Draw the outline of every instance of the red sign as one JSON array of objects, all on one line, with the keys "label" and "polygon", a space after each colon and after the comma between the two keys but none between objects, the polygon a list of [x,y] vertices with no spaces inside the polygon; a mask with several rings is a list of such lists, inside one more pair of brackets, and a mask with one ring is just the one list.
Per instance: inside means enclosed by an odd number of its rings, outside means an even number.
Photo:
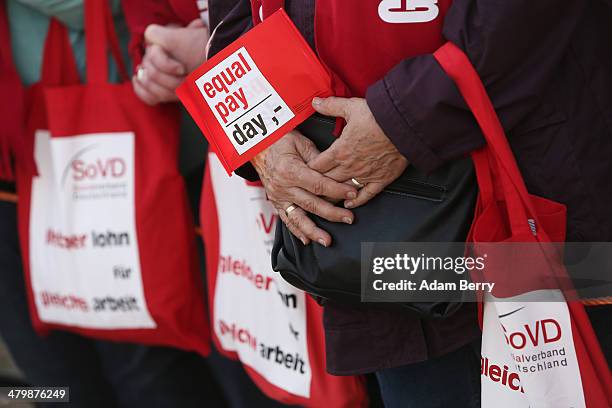
[{"label": "red sign", "polygon": [[205,63],[188,76],[187,80],[177,89],[177,94],[216,152],[226,170],[230,173],[261,152],[314,113],[311,102],[314,97],[326,97],[332,94],[330,77],[306,42],[283,10],[279,10]]}]

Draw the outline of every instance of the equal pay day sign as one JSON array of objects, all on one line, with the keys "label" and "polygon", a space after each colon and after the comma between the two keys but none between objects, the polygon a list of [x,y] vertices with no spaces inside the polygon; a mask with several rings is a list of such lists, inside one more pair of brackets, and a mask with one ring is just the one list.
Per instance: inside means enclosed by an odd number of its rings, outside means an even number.
[{"label": "equal pay day sign", "polygon": [[314,112],[311,103],[313,97],[323,97],[331,95],[330,77],[306,42],[284,12],[280,10],[213,57],[192,73],[179,88],[177,94],[217,153],[226,170],[230,173],[293,129]]}]

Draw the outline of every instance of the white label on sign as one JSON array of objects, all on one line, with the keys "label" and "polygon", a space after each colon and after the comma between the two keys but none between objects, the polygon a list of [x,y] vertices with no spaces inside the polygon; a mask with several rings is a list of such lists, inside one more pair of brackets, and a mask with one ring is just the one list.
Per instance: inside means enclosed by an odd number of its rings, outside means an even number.
[{"label": "white label on sign", "polygon": [[[489,294],[485,300],[481,361],[482,407],[492,406],[505,408],[552,407],[585,407],[585,403],[578,360],[574,344],[569,310],[561,291],[557,290],[532,292],[496,302],[494,297]],[[525,300],[534,295],[541,299],[543,295],[553,297],[558,301],[544,302],[536,302]]]},{"label": "white label on sign", "polygon": [[263,75],[245,48],[242,47],[220,63],[213,69],[199,78],[195,82],[202,95],[237,152],[241,155],[271,135],[282,126],[294,117],[294,114],[268,81]]},{"label": "white label on sign", "polygon": [[243,363],[251,367],[272,384],[295,395],[309,397],[312,377],[308,349],[306,298],[305,293],[289,285],[271,268],[270,257],[278,216],[274,208],[266,198],[262,187],[248,185],[244,180],[237,177],[228,177],[215,154],[209,154],[210,171],[218,213],[220,257],[214,297],[214,331],[224,350],[236,352]]},{"label": "white label on sign", "polygon": [[92,134],[65,138],[51,138],[48,131],[38,130],[35,136],[35,158],[39,175],[32,180],[29,241],[31,276],[37,310],[41,321],[95,329],[121,329],[152,328],[157,327],[148,311],[144,296],[135,221],[134,164],[134,134],[129,132]]},{"label": "white label on sign", "polygon": [[439,14],[439,8],[437,4],[438,0],[382,0],[379,5],[378,12],[382,20],[388,23],[404,24],[425,23],[435,20]]}]

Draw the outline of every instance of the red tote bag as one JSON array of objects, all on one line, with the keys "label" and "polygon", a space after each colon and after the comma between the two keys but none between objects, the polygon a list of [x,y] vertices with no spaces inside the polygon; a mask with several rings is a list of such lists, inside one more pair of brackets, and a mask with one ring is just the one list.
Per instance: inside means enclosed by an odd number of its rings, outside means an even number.
[{"label": "red tote bag", "polygon": [[[500,264],[487,264],[486,281],[503,283],[503,289],[485,298],[481,368],[483,406],[514,407],[559,407],[564,406],[597,408],[612,406],[612,377],[598,341],[582,305],[574,296],[565,296],[573,290],[567,287],[567,275],[557,252],[551,250],[551,243],[562,243],[565,239],[566,209],[563,205],[528,193],[498,118],[478,75],[465,54],[450,42],[436,51],[435,56],[442,67],[455,82],[479,124],[487,142],[487,147],[472,153],[480,190],[479,201],[469,242],[477,252],[480,248],[495,249],[497,245],[519,244],[524,252],[511,265],[519,265],[526,259],[531,270],[538,273],[527,274]],[[550,273],[551,281],[538,281],[540,271]],[[557,301],[528,301],[533,294]],[[538,262],[535,270],[533,262]]]},{"label": "red tote bag", "polygon": [[[195,249],[194,227],[188,204],[184,183],[177,169],[178,147],[178,114],[174,106],[148,107],[137,98],[126,75],[107,2],[102,0],[86,0],[85,7],[87,82],[81,85],[65,27],[52,20],[45,48],[41,81],[28,90],[29,105],[26,148],[35,158],[19,166],[18,182],[20,235],[33,324],[40,333],[55,328],[101,339],[171,346],[207,355],[209,351],[209,331]],[[115,85],[108,82],[108,48],[114,56],[124,81]]]},{"label": "red tote bag", "polygon": [[10,38],[10,32],[5,1],[0,1],[0,87],[4,97],[0,99],[0,180],[7,180],[12,181],[14,177],[12,166],[12,160],[14,157],[16,142],[22,137],[23,109],[23,95],[24,93],[22,84],[13,62]]},{"label": "red tote bag", "polygon": [[200,214],[206,249],[208,284],[214,343],[219,351],[228,358],[241,361],[250,377],[267,396],[285,404],[307,407],[352,408],[368,407],[368,400],[363,376],[331,376],[325,369],[325,341],[323,329],[323,309],[310,296],[286,283],[270,266],[270,253],[274,237],[276,222],[280,222],[274,207],[266,198],[264,189],[260,183],[249,182],[241,178],[228,176],[221,161],[215,153],[210,153],[203,187]]}]

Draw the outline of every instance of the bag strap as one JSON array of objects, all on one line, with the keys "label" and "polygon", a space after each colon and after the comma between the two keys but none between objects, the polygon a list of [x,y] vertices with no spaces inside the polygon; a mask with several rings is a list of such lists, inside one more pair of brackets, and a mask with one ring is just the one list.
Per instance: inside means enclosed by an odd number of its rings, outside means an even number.
[{"label": "bag strap", "polygon": [[[121,52],[118,38],[114,26],[113,18],[107,0],[85,0],[85,8],[86,66],[88,83],[108,83],[108,60],[107,51],[108,47],[117,65],[122,82],[130,79]],[[80,84],[78,69],[66,27],[56,19],[51,19],[44,48],[41,76],[41,84],[51,86]]]},{"label": "bag strap", "polygon": [[66,27],[53,17],[50,22],[44,46],[40,82],[46,86],[73,85],[80,84],[79,75],[76,62]]},{"label": "bag strap", "polygon": [[7,93],[0,102],[0,116],[2,116],[2,127],[0,130],[0,180],[13,180],[14,176],[12,158],[13,154],[17,153],[23,130],[23,125],[24,91],[21,81],[14,64],[10,36],[10,31],[6,1],[0,0],[0,82]]},{"label": "bag strap", "polygon": [[[491,192],[500,191],[492,182],[498,182],[501,187],[508,210],[508,217],[512,231],[516,235],[528,236],[533,233],[531,219],[538,224],[536,214],[528,192],[507,140],[505,133],[494,108],[478,75],[465,53],[452,43],[448,42],[434,53],[434,57],[457,86],[477,121],[487,142],[487,146],[480,152],[476,152],[472,155],[477,173],[480,173],[479,182],[484,180],[484,199],[491,199]],[[545,242],[549,239],[544,230],[538,236],[539,240]],[[494,179],[490,176],[493,172],[497,174]],[[484,162],[488,155],[488,163]]]},{"label": "bag strap", "polygon": [[[536,215],[530,198],[511,150],[493,106],[479,77],[466,55],[456,46],[449,42],[433,54],[444,70],[454,81],[479,124],[487,142],[487,146],[472,154],[481,190],[480,199],[495,199],[494,194],[498,190],[494,184],[497,179],[503,187],[502,192],[508,208],[508,217],[521,224],[520,228],[524,228],[525,219],[520,219],[527,209],[534,220]],[[572,323],[582,335],[587,355],[588,362],[593,368],[596,378],[587,383],[594,392],[603,392],[609,403],[612,402],[612,375],[584,308],[580,301],[569,301],[568,305],[572,318]],[[537,233],[538,242],[550,242],[544,230]],[[585,396],[588,402],[591,395],[585,388]],[[601,385],[601,390],[594,385],[594,381]],[[598,396],[594,396],[593,401],[600,401]],[[493,170],[499,173],[492,177]]]},{"label": "bag strap", "polygon": [[0,69],[3,73],[7,70],[11,70],[13,66],[11,47],[10,38],[10,31],[8,22],[7,9],[7,5],[5,0],[0,2]]},{"label": "bag strap", "polygon": [[108,82],[108,68],[109,64],[107,51],[109,46],[114,59],[117,64],[122,81],[128,80],[127,71],[122,57],[116,32],[109,5],[107,0],[85,0],[86,56],[87,84],[104,84]]}]

